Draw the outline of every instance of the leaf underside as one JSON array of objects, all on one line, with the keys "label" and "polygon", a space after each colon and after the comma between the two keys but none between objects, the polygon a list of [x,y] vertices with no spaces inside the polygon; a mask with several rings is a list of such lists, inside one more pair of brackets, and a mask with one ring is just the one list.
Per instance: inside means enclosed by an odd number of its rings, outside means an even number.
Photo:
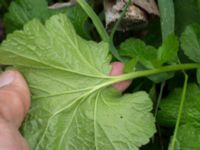
[{"label": "leaf underside", "polygon": [[62,14],[51,17],[44,26],[39,20],[33,20],[25,26],[23,31],[17,31],[8,36],[7,40],[0,46],[0,64],[12,65],[13,67],[18,69],[23,73],[27,80],[31,90],[32,96],[32,105],[29,113],[22,127],[22,133],[28,141],[31,149],[37,150],[50,149],[55,150],[59,149],[78,150],[88,150],[92,149],[107,150],[136,150],[142,145],[146,144],[151,136],[155,133],[155,128],[153,115],[149,112],[152,110],[152,103],[148,95],[144,92],[139,92],[122,96],[121,93],[110,87],[113,79],[107,75],[111,69],[109,52],[107,43],[96,43],[91,41],[87,41],[79,37],[76,33],[72,25],[65,15],[60,15]]}]

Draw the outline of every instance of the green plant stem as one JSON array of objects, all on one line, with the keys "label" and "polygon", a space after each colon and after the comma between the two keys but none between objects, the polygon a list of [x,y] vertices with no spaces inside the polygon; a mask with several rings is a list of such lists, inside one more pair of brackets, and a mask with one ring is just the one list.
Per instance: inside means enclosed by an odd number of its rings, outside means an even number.
[{"label": "green plant stem", "polygon": [[121,62],[124,62],[122,58],[120,56],[118,52],[118,51],[114,45],[112,40],[110,40],[109,45],[110,47],[109,48],[111,52],[113,55],[113,57],[114,55],[116,59]]},{"label": "green plant stem", "polygon": [[113,82],[115,82],[113,83],[123,81],[125,80],[129,80],[141,77],[148,76],[161,73],[165,72],[169,72],[183,70],[187,70],[200,68],[200,64],[190,63],[192,64],[182,64],[167,66],[163,67],[150,70],[139,71],[126,74],[120,76],[112,77],[109,78],[113,78]]},{"label": "green plant stem", "polygon": [[121,14],[120,15],[119,19],[118,19],[113,28],[110,35],[110,38],[113,42],[114,35],[118,27],[126,13],[128,9],[128,8],[130,5],[132,1],[130,0],[126,3],[126,4]]},{"label": "green plant stem", "polygon": [[97,30],[99,34],[103,41],[107,42],[111,41],[109,39],[109,36],[104,27],[100,19],[99,18],[90,6],[85,0],[77,0],[77,1],[82,8],[87,14],[91,19]]},{"label": "green plant stem", "polygon": [[131,4],[131,0],[129,0],[125,6],[122,13],[121,13],[119,18],[115,24],[111,32],[110,37],[110,43],[109,41],[110,45],[110,49],[115,57],[116,58],[120,61],[123,62],[123,60],[118,53],[117,49],[115,47],[113,42],[114,36],[115,33],[121,21],[125,15],[127,11],[130,4]]},{"label": "green plant stem", "polygon": [[131,80],[136,78],[148,76],[157,74],[165,72],[169,72],[183,70],[187,70],[200,68],[200,64],[190,63],[192,64],[182,64],[167,66],[155,69],[149,70],[139,71],[126,74],[118,76],[107,76],[105,77],[109,80],[108,81],[104,83],[99,85],[100,86],[96,86],[96,88],[94,88],[89,92],[93,92],[101,88],[112,85],[112,84],[127,80]]},{"label": "green plant stem", "polygon": [[154,113],[155,119],[157,117],[158,109],[162,98],[164,87],[166,83],[166,81],[163,81],[161,85],[159,94],[156,105],[155,110],[155,115]]},{"label": "green plant stem", "polygon": [[188,81],[188,75],[185,73],[184,72],[185,78],[182,94],[181,96],[181,100],[179,108],[178,117],[177,119],[175,128],[174,133],[170,147],[170,150],[174,150],[175,149],[176,139],[180,123],[182,116],[184,106],[186,94],[187,87]]},{"label": "green plant stem", "polygon": [[82,8],[87,14],[91,19],[96,28],[98,33],[99,33],[100,36],[103,41],[109,43],[110,47],[109,46],[110,51],[115,58],[120,61],[123,61],[121,57],[119,55],[117,50],[113,44],[112,40],[110,40],[110,38],[101,21],[99,18],[90,6],[85,0],[77,0],[77,1]]}]

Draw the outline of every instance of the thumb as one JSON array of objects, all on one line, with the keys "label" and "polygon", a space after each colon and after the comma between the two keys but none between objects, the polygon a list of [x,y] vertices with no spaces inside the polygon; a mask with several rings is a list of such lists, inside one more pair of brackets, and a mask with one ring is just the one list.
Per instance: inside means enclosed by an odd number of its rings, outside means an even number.
[{"label": "thumb", "polygon": [[[120,62],[113,62],[112,65],[112,69],[110,73],[110,76],[116,76],[121,75],[123,74],[124,64]],[[122,92],[126,90],[132,82],[131,80],[126,80],[128,81],[124,81],[117,83],[113,84],[113,87],[118,90]]]},{"label": "thumb", "polygon": [[30,95],[27,84],[23,77],[19,72],[15,71],[6,71],[0,75],[0,119],[5,119],[3,120],[7,121],[12,124],[18,128],[19,128],[25,116],[25,115],[28,111],[30,104]]}]

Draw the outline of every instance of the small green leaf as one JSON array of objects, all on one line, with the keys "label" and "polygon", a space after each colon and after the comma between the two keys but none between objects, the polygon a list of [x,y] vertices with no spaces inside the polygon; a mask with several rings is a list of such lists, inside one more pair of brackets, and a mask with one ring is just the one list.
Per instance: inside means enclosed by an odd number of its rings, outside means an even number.
[{"label": "small green leaf", "polygon": [[200,148],[200,136],[199,138],[200,132],[199,127],[196,127],[195,125],[188,123],[184,125],[183,125],[179,128],[177,140],[178,145],[180,150],[199,150]]},{"label": "small green leaf", "polygon": [[[173,91],[164,99],[162,101],[160,105],[160,110],[158,114],[158,122],[164,125],[174,126],[175,124],[178,112],[178,110],[180,103],[180,97],[182,90],[181,88],[178,88]],[[200,125],[200,109],[199,104],[200,106],[200,98],[199,100],[200,95],[200,91],[199,87],[195,84],[189,84],[188,87],[186,97],[185,105],[184,110],[183,117],[181,121],[181,124],[184,124],[189,122],[194,124],[196,125]]]},{"label": "small green leaf", "polygon": [[196,62],[200,63],[200,25],[196,24],[194,24],[189,26],[188,26],[184,32],[181,37],[181,46],[184,51],[185,55],[189,57],[192,60]]},{"label": "small green leaf", "polygon": [[39,20],[33,20],[25,26],[23,31],[17,31],[9,35],[0,48],[0,63],[10,65],[20,70],[26,78],[30,87],[32,95],[31,109],[22,127],[22,131],[30,146],[30,150],[37,150],[50,149],[54,150],[67,149],[79,149],[120,150],[138,150],[140,146],[148,143],[149,139],[155,132],[154,118],[152,114],[152,103],[148,95],[144,92],[139,92],[122,96],[121,93],[112,88],[111,85],[116,78],[108,76],[111,69],[110,63],[109,48],[108,44],[104,42],[98,43],[87,41],[77,35],[70,21],[63,15],[57,15],[50,18],[44,26]]},{"label": "small green leaf", "polygon": [[132,58],[131,60],[126,63],[125,64],[124,72],[127,73],[134,71],[138,60],[136,59],[138,58]]},{"label": "small green leaf", "polygon": [[[165,63],[174,63],[177,54],[178,48],[178,39],[173,35],[169,35],[169,36],[165,41],[162,46],[158,50],[155,48],[151,46],[146,45],[144,42],[138,39],[132,39],[134,38],[128,39],[120,45],[120,49],[121,56],[124,56],[130,58],[128,59],[137,58],[138,60],[137,62],[140,64],[136,66],[136,69],[140,70],[151,69],[157,68],[162,66]],[[158,83],[173,77],[173,74],[167,73],[163,73],[161,74],[150,76],[148,78],[156,83]]]},{"label": "small green leaf", "polygon": [[160,65],[156,58],[157,56],[157,51],[154,47],[146,45],[144,42],[138,39],[135,39],[131,38],[122,43],[120,46],[121,51],[124,53],[126,52],[126,55],[130,55],[128,56],[132,58],[134,57],[138,57],[138,61],[145,67],[149,69],[151,69],[157,66],[161,66]]},{"label": "small green leaf", "polygon": [[163,43],[161,47],[159,47],[158,52],[158,59],[162,64],[168,62],[168,63],[177,62],[177,53],[179,49],[179,42],[177,37],[173,34],[169,35]]}]

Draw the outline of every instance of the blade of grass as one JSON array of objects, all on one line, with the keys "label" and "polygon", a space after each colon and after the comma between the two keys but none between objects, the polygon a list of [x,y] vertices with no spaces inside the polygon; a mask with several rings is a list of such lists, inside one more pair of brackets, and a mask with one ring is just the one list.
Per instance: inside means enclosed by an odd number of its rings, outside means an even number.
[{"label": "blade of grass", "polygon": [[163,41],[164,41],[166,37],[170,34],[174,32],[175,28],[175,17],[174,8],[174,4],[173,0],[158,0],[158,2],[160,13],[161,21],[162,37]]},{"label": "blade of grass", "polygon": [[85,0],[77,0],[77,1],[82,8],[87,14],[91,19],[95,26],[99,34],[103,41],[108,42],[109,42],[109,36],[104,27],[101,21],[97,15],[90,6]]},{"label": "blade of grass", "polygon": [[155,112],[154,115],[156,119],[157,115],[160,103],[162,98],[164,87],[166,83],[166,81],[163,81],[161,84],[161,85],[158,98],[157,101],[155,109]]},{"label": "blade of grass", "polygon": [[113,42],[114,35],[118,27],[125,15],[128,10],[128,8],[132,2],[132,0],[129,0],[126,4],[121,14],[120,15],[119,19],[118,19],[113,28],[110,35],[110,38]]},{"label": "blade of grass", "polygon": [[97,15],[90,6],[85,0],[77,0],[77,1],[82,8],[87,14],[91,19],[96,28],[98,33],[99,33],[100,36],[103,41],[109,43],[110,47],[110,51],[115,58],[120,61],[122,61],[122,59],[119,55],[117,49],[114,47],[113,42],[112,43],[108,34],[101,21]]}]

